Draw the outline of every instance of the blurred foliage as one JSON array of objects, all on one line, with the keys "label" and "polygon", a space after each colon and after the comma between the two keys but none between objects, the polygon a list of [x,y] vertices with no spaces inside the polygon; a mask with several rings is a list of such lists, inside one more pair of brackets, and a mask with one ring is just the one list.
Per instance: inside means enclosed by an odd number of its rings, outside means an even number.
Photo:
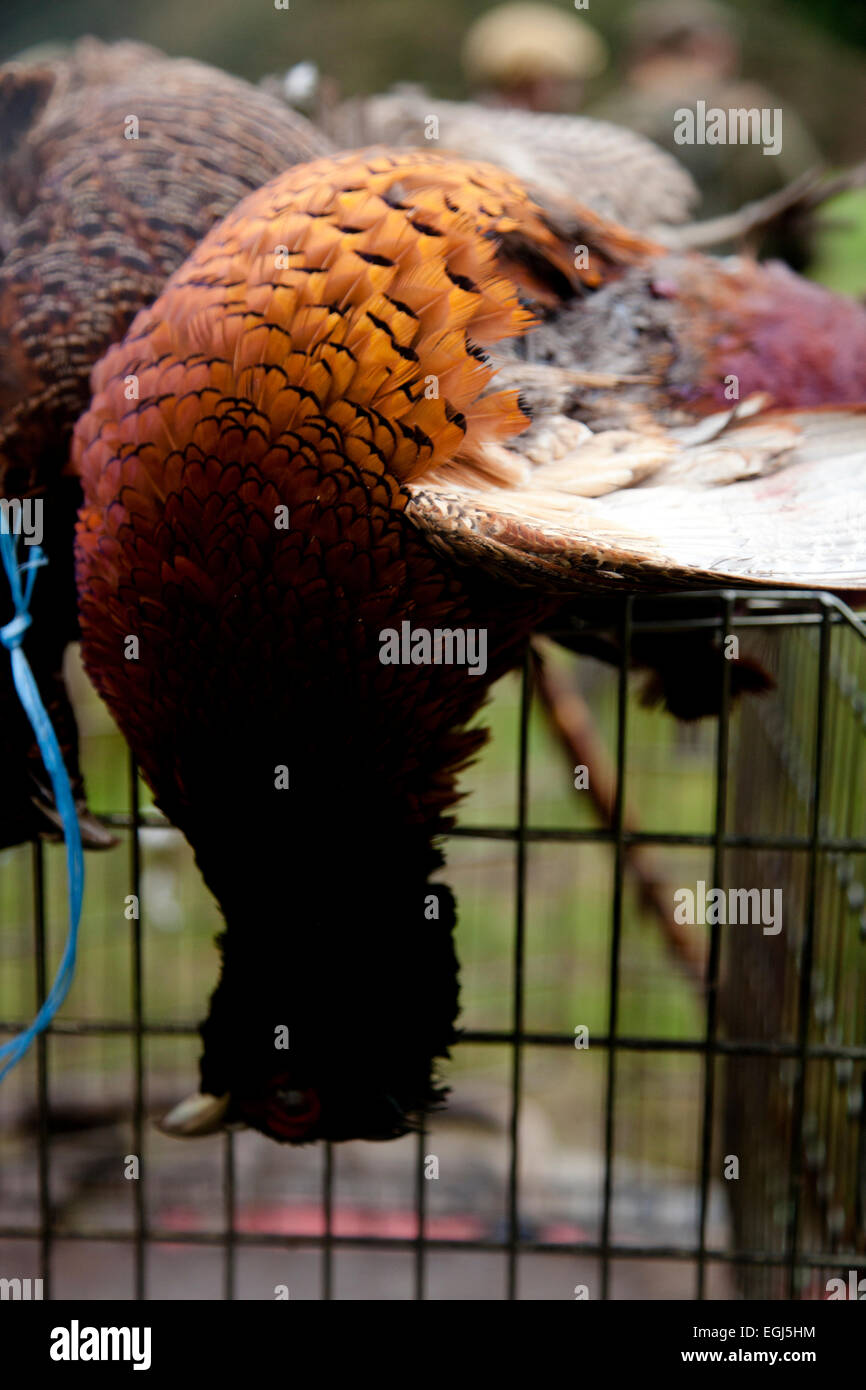
[{"label": "blurred foliage", "polygon": [[822,231],[818,242],[816,259],[810,268],[810,277],[836,291],[859,296],[866,296],[866,190],[860,189],[847,192],[828,203],[822,214]]},{"label": "blurred foliage", "polygon": [[808,16],[813,22],[846,41],[866,48],[866,9],[861,0],[791,0],[792,6]]}]

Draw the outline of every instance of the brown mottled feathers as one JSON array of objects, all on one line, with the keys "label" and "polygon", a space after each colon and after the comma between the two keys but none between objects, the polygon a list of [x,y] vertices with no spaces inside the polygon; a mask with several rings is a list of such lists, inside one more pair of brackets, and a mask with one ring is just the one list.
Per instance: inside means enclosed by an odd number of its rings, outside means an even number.
[{"label": "brown mottled feathers", "polygon": [[[14,238],[0,266],[0,337],[4,345],[0,395],[0,474],[10,470],[9,490],[39,487],[41,467],[55,473],[63,464],[63,444],[87,400],[89,371],[97,357],[122,334],[135,312],[150,300],[210,226],[251,190],[292,163],[320,154],[328,145],[308,123],[244,82],[191,60],[171,60],[141,45],[98,46],[92,39],[50,67],[0,69],[0,93],[7,84],[20,92],[30,78],[42,100],[48,73],[56,84],[32,129],[18,139],[5,176],[6,197],[17,221]],[[138,119],[137,138],[130,138],[129,115]]]},{"label": "brown mottled feathers", "polygon": [[[49,63],[14,63],[0,69],[0,251],[0,496],[46,495],[45,546],[50,562],[36,583],[33,627],[24,644],[64,745],[77,797],[84,815],[83,791],[77,765],[75,724],[60,670],[63,650],[77,629],[71,562],[72,529],[80,490],[75,479],[61,480],[73,424],[88,402],[90,368],[106,348],[122,336],[135,313],[153,297],[208,229],[244,195],[293,162],[321,154],[329,145],[308,123],[248,84],[197,62],[170,59],[140,44],[107,45],[87,39]],[[4,663],[0,667],[0,756],[5,770],[0,822],[0,845],[14,843],[54,824],[50,790]],[[96,845],[106,838],[94,822],[87,822],[84,839]],[[138,118],[138,139],[126,139],[131,114]]]}]

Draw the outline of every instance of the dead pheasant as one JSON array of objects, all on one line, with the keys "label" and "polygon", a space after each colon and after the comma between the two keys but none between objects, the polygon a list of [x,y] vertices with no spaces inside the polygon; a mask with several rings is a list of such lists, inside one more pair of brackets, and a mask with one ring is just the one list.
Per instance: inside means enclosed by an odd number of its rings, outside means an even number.
[{"label": "dead pheasant", "polygon": [[[586,612],[618,592],[737,582],[866,588],[863,472],[866,446],[866,400],[866,316],[860,309],[773,268],[679,256],[576,207],[553,207],[502,170],[425,153],[368,151],[295,168],[250,196],[208,236],[93,372],[93,403],[76,428],[72,463],[85,488],[75,552],[85,666],[130,742],[163,810],[185,833],[226,918],[222,974],[205,1024],[200,1093],[166,1118],[173,1133],[200,1133],[239,1120],[285,1142],[401,1135],[438,1097],[435,1066],[454,1039],[457,1002],[453,896],[431,878],[443,863],[438,839],[451,823],[457,777],[484,737],[467,726],[494,680],[519,661],[530,633],[579,596]],[[461,660],[459,634],[484,660]],[[730,376],[738,376],[739,404],[725,398]],[[535,349],[528,363],[515,345],[522,338]],[[770,390],[785,408],[764,411]]]},{"label": "dead pheasant", "polygon": [[[212,225],[244,195],[294,162],[324,153],[330,145],[308,123],[260,91],[217,70],[189,60],[172,60],[142,44],[82,41],[53,63],[7,64],[0,73],[0,497],[44,499],[44,547],[50,560],[35,589],[34,623],[24,645],[66,751],[86,844],[111,844],[111,837],[87,811],[77,757],[77,734],[61,671],[64,648],[77,634],[71,538],[81,490],[75,478],[62,479],[72,428],[89,399],[89,370]],[[0,848],[57,828],[57,813],[39,754],[11,686],[8,661],[0,662],[0,753],[4,781],[0,813]]]}]

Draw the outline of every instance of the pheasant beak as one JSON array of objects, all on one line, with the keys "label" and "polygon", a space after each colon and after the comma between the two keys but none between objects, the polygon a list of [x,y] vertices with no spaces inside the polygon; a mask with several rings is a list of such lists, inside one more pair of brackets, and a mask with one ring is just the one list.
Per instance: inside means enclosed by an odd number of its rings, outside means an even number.
[{"label": "pheasant beak", "polygon": [[230,1093],[218,1097],[204,1093],[195,1093],[176,1104],[157,1124],[161,1131],[174,1137],[198,1137],[223,1131],[226,1127],[225,1119],[230,1103]]}]

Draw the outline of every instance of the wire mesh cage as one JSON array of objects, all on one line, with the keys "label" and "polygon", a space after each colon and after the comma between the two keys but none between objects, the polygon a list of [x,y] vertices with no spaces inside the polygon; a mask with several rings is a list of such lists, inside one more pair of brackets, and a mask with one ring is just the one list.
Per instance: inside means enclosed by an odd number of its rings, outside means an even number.
[{"label": "wire mesh cage", "polygon": [[[866,718],[866,629],[839,601],[822,595],[732,593],[675,597],[663,611],[642,599],[625,600],[614,617],[620,657],[616,668],[544,648],[493,699],[491,750],[470,775],[464,814],[448,848],[447,878],[459,895],[464,1027],[449,1070],[450,1104],[417,1133],[387,1145],[351,1144],[289,1150],[246,1132],[179,1145],[149,1123],[195,1072],[197,1017],[214,974],[209,942],[220,923],[178,835],[156,814],[99,706],[84,715],[91,792],[127,846],[91,859],[80,974],[63,1014],[1,1089],[0,1276],[41,1279],[40,1296],[159,1298],[635,1298],[825,1298],[828,1279],[864,1264],[866,993],[864,722]],[[720,662],[719,716],[685,728],[641,703],[628,659],[634,642],[656,633],[710,634],[721,644],[733,635],[773,678],[770,694],[732,701],[729,663]],[[14,1033],[44,994],[61,929],[64,889],[60,848],[40,843],[4,855],[2,1033]],[[746,923],[706,911],[682,921],[673,904],[714,890],[757,911]]]},{"label": "wire mesh cage", "polygon": [[734,819],[739,833],[725,869],[730,880],[778,893],[785,904],[786,928],[770,941],[747,935],[738,942],[738,961],[729,960],[719,1014],[728,1037],[754,1039],[754,1052],[725,1055],[725,1141],[741,1153],[755,1131],[764,1136],[734,1193],[733,1212],[738,1245],[773,1255],[775,1265],[754,1263],[742,1273],[748,1297],[822,1297],[832,1274],[863,1265],[866,1248],[866,1132],[863,1114],[864,1087],[866,904],[864,885],[864,652],[861,627],[847,614],[825,601],[792,621],[789,604],[766,616],[760,635],[761,659],[775,677],[776,699],[757,703],[739,723],[735,760],[741,770],[734,789]]}]

